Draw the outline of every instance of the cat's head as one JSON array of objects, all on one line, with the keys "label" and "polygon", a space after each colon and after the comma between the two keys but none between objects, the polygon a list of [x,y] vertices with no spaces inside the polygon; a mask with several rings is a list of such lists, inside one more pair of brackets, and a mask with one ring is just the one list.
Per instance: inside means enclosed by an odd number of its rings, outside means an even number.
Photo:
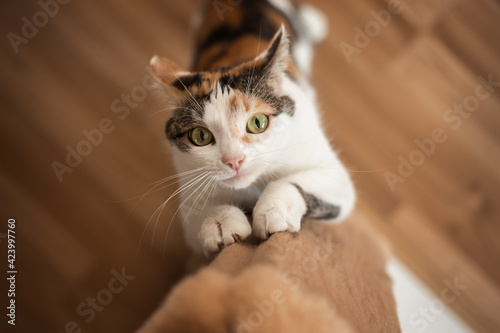
[{"label": "cat's head", "polygon": [[289,51],[289,42],[283,26],[270,42],[266,50],[254,59],[232,67],[209,72],[201,72],[195,73],[182,70],[179,66],[169,60],[155,56],[150,62],[157,80],[164,85],[172,103],[170,108],[172,112],[166,126],[167,137],[171,142],[178,163],[182,163],[183,169],[190,170],[205,167],[210,170],[219,182],[233,188],[244,188],[249,186],[261,176],[274,171],[280,164],[284,149],[295,133],[292,127],[295,110],[295,96],[290,96],[284,84],[285,76],[294,76],[290,71],[292,63]]}]

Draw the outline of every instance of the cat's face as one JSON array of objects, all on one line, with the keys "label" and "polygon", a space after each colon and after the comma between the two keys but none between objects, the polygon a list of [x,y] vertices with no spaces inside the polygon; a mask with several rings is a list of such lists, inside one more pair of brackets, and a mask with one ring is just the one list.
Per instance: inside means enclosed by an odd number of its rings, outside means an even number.
[{"label": "cat's face", "polygon": [[188,170],[203,168],[211,172],[218,182],[232,188],[247,188],[261,176],[271,174],[280,164],[284,150],[294,134],[293,118],[295,107],[293,98],[286,95],[281,87],[284,64],[288,44],[279,33],[271,43],[269,49],[252,61],[230,69],[214,72],[191,73],[183,72],[174,64],[166,59],[154,58],[152,64],[157,77],[164,83],[168,82],[174,93],[173,113],[166,126],[167,137],[176,149],[176,159]]},{"label": "cat's face", "polygon": [[[216,171],[217,178],[225,185],[236,188],[244,188],[250,185],[261,175],[271,171],[279,162],[280,150],[289,140],[289,133],[285,129],[290,127],[290,117],[274,108],[260,98],[246,94],[238,90],[229,88],[224,90],[217,86],[218,92],[212,94],[208,100],[203,103],[201,112],[194,112],[195,115],[186,115],[186,110],[171,118],[167,125],[167,132],[170,137],[173,133],[173,143],[180,151],[179,157],[192,169],[208,166],[209,170]],[[189,119],[189,124],[182,122],[185,118]]]}]

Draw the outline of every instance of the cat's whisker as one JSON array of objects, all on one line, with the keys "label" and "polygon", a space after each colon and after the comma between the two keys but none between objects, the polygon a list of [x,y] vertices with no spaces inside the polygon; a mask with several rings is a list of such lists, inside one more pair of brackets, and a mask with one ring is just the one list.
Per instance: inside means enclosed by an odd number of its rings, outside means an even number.
[{"label": "cat's whisker", "polygon": [[182,186],[177,190],[166,200],[157,208],[153,214],[148,220],[144,229],[141,235],[141,236],[137,250],[137,254],[138,254],[144,237],[149,225],[158,212],[163,207],[174,197],[178,194],[182,192],[187,190],[193,186],[194,186],[206,176],[208,172],[205,172],[200,175],[199,175],[195,178]]},{"label": "cat's whisker", "polygon": [[195,106],[199,107],[199,111],[203,111],[203,108],[198,102],[193,95],[179,77],[175,71],[168,65],[171,71],[184,88],[185,90],[189,95],[192,102],[194,102]]},{"label": "cat's whisker", "polygon": [[195,173],[199,171],[204,170],[208,168],[207,166],[203,166],[203,167],[198,168],[183,172],[178,173],[174,175],[172,175],[162,179],[149,184],[148,184],[149,186],[164,182],[169,180],[189,174]]},{"label": "cat's whisker", "polygon": [[184,191],[189,189],[190,187],[195,185],[203,176],[205,173],[198,175],[193,179],[183,185],[178,189],[166,200],[157,208],[148,221],[142,236],[141,237],[141,241],[143,236],[143,235],[152,219],[157,213],[160,208],[161,207],[165,205],[174,197],[178,194]]},{"label": "cat's whisker", "polygon": [[[164,189],[179,182],[187,179],[191,177],[198,172],[200,172],[207,167],[202,167],[204,168],[200,168],[186,172],[181,173],[171,176],[165,178],[152,184],[157,184],[152,188],[150,189],[144,194],[127,199],[116,202],[124,202],[139,199],[133,206],[128,214],[125,219],[126,222],[135,210],[145,197],[151,194]],[[165,185],[164,184],[169,181],[176,178],[180,178],[179,179],[169,184]]]},{"label": "cat's whisker", "polygon": [[175,196],[182,192],[186,190],[186,187],[191,187],[190,185],[197,183],[199,180],[205,178],[210,172],[211,171],[206,171],[196,177],[195,179],[191,180],[185,184],[175,191],[174,192],[167,200],[168,201]]},{"label": "cat's whisker", "polygon": [[[175,106],[175,109],[184,110],[189,111],[190,113],[194,110],[192,108],[180,106]],[[191,115],[189,114],[185,115],[176,117],[177,118],[182,118],[191,117]],[[164,108],[166,109],[162,109],[162,110],[169,109],[171,108]]]},{"label": "cat's whisker", "polygon": [[[154,239],[158,222],[159,222],[159,219],[163,212],[163,210],[166,204],[172,198],[168,198],[161,206],[162,206],[158,214],[157,213],[157,217],[153,230],[152,241],[154,241]],[[203,179],[205,177],[203,177],[197,181],[192,183],[192,185],[185,188],[182,188],[178,190],[176,192],[178,191],[178,193],[173,192],[175,193],[170,197],[174,197],[175,195],[185,191],[187,191],[192,187],[196,185],[196,183],[197,183]]]},{"label": "cat's whisker", "polygon": [[165,185],[165,183],[169,181],[167,181],[160,183],[156,185],[151,189],[149,190],[144,194],[140,196],[135,197],[135,198],[139,198],[141,200],[146,196],[150,194],[154,193],[179,183],[197,175],[195,174],[190,174],[188,175],[182,176],[177,179],[172,181]]},{"label": "cat's whisker", "polygon": [[346,169],[348,172],[353,173],[375,173],[389,170],[392,167],[387,167],[378,169],[370,170],[360,170]]},{"label": "cat's whisker", "polygon": [[259,27],[259,37],[258,42],[256,55],[254,61],[252,72],[252,73],[247,84],[247,86],[246,93],[249,94],[250,92],[251,83],[253,79],[255,71],[257,60],[258,55],[259,55],[261,40],[262,25],[262,21],[261,20]]},{"label": "cat's whisker", "polygon": [[179,211],[183,206],[196,192],[200,187],[204,185],[206,181],[210,179],[211,178],[206,179],[206,177],[209,175],[206,175],[202,183],[180,204],[178,208],[173,215],[168,225],[164,241],[163,248],[163,258],[165,254],[165,253],[168,236],[170,228],[175,217]]},{"label": "cat's whisker", "polygon": [[205,184],[201,191],[200,190],[198,195],[194,200],[194,201],[185,217],[186,220],[190,220],[188,219],[194,207],[196,207],[198,202],[202,196],[205,192],[208,186],[212,183],[213,179],[213,176],[209,176],[208,181],[209,182]]},{"label": "cat's whisker", "polygon": [[207,196],[204,203],[202,208],[200,212],[200,214],[201,216],[204,211],[205,207],[209,199],[211,198],[212,194],[216,188],[218,184],[218,182],[216,178],[214,176],[213,180],[214,178],[213,184],[212,184]]},{"label": "cat's whisker", "polygon": [[[196,207],[200,198],[210,186],[214,180],[215,177],[212,175],[210,175],[208,183],[206,184],[200,192],[200,193],[196,198],[190,208],[188,212],[184,218],[186,221],[189,220],[189,217],[193,208]],[[200,211],[199,214],[197,215],[200,215]]]},{"label": "cat's whisker", "polygon": [[[139,198],[139,199],[132,207],[127,215],[124,220],[124,222],[128,220],[135,210],[140,203],[146,196],[158,191],[162,190],[180,182],[190,178],[191,177],[195,177],[198,175],[192,175],[192,174],[183,177],[169,184],[165,185],[163,185],[163,187],[161,182],[151,189],[149,190],[144,194],[134,198]],[[145,228],[146,230],[148,225],[148,223]],[[163,182],[167,182],[164,179]]]},{"label": "cat's whisker", "polygon": [[149,119],[160,113],[165,112],[167,112],[171,110],[169,107],[168,107],[161,109],[155,112],[147,117],[145,118],[148,119]]},{"label": "cat's whisker", "polygon": [[[160,218],[166,205],[170,200],[173,197],[170,197],[155,210],[155,211],[148,222],[148,224],[153,220],[156,215],[156,220],[154,224],[152,235],[152,245],[153,245],[156,233],[157,226]],[[206,175],[201,177],[191,184],[183,189],[183,191],[187,191],[191,188],[195,186],[201,181],[205,178]]]},{"label": "cat's whisker", "polygon": [[[174,108],[168,107],[161,109],[148,116],[147,119],[148,119],[154,116],[159,113],[166,112],[167,112],[173,109]],[[192,111],[192,109],[187,107],[185,107],[175,106],[175,109],[186,110],[190,112]],[[191,115],[186,115],[182,116],[176,117],[177,119],[182,118],[191,117]]]}]

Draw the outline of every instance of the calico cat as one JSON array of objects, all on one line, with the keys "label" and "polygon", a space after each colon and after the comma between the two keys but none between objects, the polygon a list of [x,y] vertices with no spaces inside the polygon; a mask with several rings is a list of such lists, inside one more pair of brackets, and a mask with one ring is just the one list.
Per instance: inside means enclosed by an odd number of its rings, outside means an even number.
[{"label": "calico cat", "polygon": [[323,14],[310,5],[297,6],[286,0],[256,0],[224,1],[209,2],[200,19],[196,43],[196,50],[192,70],[186,71],[170,60],[156,56],[152,58],[151,65],[156,78],[162,85],[171,102],[171,116],[166,125],[166,133],[171,145],[175,165],[181,179],[181,211],[187,243],[196,252],[212,257],[229,244],[246,239],[251,233],[262,239],[267,239],[271,234],[284,231],[298,232],[303,217],[334,222],[341,221],[352,211],[355,201],[355,190],[347,171],[331,148],[322,128],[314,91],[309,81],[309,76],[314,46],[326,36],[327,24]]}]

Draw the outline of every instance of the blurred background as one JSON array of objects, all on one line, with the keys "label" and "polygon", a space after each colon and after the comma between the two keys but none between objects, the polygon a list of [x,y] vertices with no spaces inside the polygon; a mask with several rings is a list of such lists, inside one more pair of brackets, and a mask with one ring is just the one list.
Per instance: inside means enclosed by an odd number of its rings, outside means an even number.
[{"label": "blurred background", "polygon": [[[150,87],[151,79],[147,66],[152,55],[161,54],[188,68],[193,48],[191,21],[203,0],[43,1],[4,1],[1,5],[2,52],[0,56],[2,119],[0,123],[1,160],[0,165],[0,248],[7,257],[7,218],[16,219],[16,310],[16,327],[7,326],[2,309],[1,332],[132,332],[149,316],[184,273],[187,251],[174,216],[178,202],[174,200],[161,213],[157,209],[175,189],[175,185],[150,191],[156,182],[174,173],[163,128],[168,115]],[[324,117],[325,129],[353,176],[360,196],[354,217],[368,220],[387,238],[396,256],[433,293],[434,301],[418,306],[400,321],[412,332],[432,332],[445,304],[477,332],[500,332],[500,90],[500,0],[404,0],[392,2],[381,0],[311,0],[330,17],[330,36],[317,49],[313,78]],[[8,287],[2,278],[2,301]]]}]

